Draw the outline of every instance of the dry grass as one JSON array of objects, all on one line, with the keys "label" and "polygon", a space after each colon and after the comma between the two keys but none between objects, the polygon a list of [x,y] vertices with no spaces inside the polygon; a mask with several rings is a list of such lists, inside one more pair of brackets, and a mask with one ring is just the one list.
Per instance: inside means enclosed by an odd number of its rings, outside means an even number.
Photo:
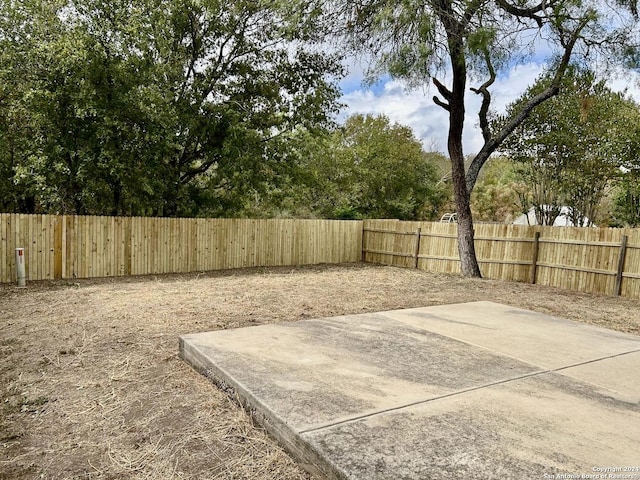
[{"label": "dry grass", "polygon": [[0,285],[0,479],[15,479],[306,479],[310,479],[233,401],[177,358],[177,338],[179,334],[317,317],[479,300],[491,300],[640,335],[640,301],[591,295],[529,285],[480,280],[368,265],[351,266],[263,269],[208,274],[32,284],[25,290]]}]

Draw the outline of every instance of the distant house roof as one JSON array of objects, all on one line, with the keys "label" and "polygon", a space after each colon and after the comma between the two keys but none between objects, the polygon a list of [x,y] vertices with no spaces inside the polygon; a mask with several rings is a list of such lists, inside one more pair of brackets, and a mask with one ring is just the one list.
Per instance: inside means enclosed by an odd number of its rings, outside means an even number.
[{"label": "distant house roof", "polygon": [[[533,207],[525,214],[523,214],[516,218],[513,223],[515,225],[538,225],[535,213],[535,208]],[[570,218],[570,209],[566,206],[561,206],[560,213],[554,222],[553,226],[575,226]],[[585,227],[589,225],[589,220],[585,219],[584,225]],[[544,205],[543,207],[545,210],[550,208],[550,206]]]}]

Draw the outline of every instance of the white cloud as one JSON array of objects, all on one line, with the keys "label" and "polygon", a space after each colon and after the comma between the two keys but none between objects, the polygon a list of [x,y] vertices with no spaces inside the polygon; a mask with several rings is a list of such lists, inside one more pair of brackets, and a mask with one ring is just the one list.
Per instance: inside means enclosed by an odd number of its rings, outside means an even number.
[{"label": "white cloud", "polygon": [[618,92],[626,91],[636,102],[640,103],[640,73],[629,72],[625,75],[620,75],[612,78],[609,82],[609,86],[615,91],[620,91]]},{"label": "white cloud", "polygon": [[492,89],[493,103],[493,108],[499,112],[504,112],[507,105],[515,100],[522,95],[527,88],[538,78],[545,68],[545,65],[532,62],[525,64],[517,65],[511,68],[511,69],[506,77],[498,77]]},{"label": "white cloud", "polygon": [[[417,137],[427,149],[435,147],[440,151],[446,152],[448,124],[448,114],[442,108],[435,105],[432,99],[436,89],[407,89],[402,81],[388,80],[373,90],[355,86],[355,77],[350,77],[348,84],[343,83],[343,88],[346,92],[341,101],[347,105],[340,116],[340,120],[357,113],[366,114],[384,114],[394,122],[410,126]],[[492,89],[493,101],[493,108],[500,112],[511,102],[520,96],[542,71],[543,66],[533,63],[513,67],[508,75],[497,80]],[[477,95],[469,92],[467,96],[467,110],[464,137],[465,154],[476,153],[482,147],[482,137],[478,125],[478,112],[482,99]]]},{"label": "white cloud", "polygon": [[[386,80],[372,89],[364,88],[362,84],[362,69],[352,65],[353,73],[342,87],[345,93],[341,101],[347,105],[340,115],[340,121],[353,114],[384,114],[393,121],[411,127],[426,149],[434,148],[445,153],[447,149],[448,113],[433,103],[432,97],[436,92],[434,88],[408,90],[402,82],[395,80]],[[503,113],[507,105],[514,101],[534,82],[544,69],[544,64],[532,62],[513,66],[506,75],[499,76],[492,88],[492,108],[499,113]],[[469,91],[467,97],[465,128],[463,137],[465,155],[478,152],[484,142],[478,125],[478,116],[481,100],[479,96]],[[610,87],[617,91],[625,91],[640,103],[640,74],[629,74],[623,77],[614,77],[609,83]],[[470,87],[478,84],[469,82]]]},{"label": "white cloud", "polygon": [[358,89],[347,94],[341,99],[348,106],[343,112],[342,119],[357,113],[366,114],[384,114],[392,121],[411,127],[418,138],[422,141],[425,146],[429,146],[432,139],[438,141],[438,146],[440,150],[440,140],[446,139],[447,117],[446,112],[436,105],[420,91],[407,91],[398,81],[389,81],[384,84],[384,88],[378,93],[371,90]]}]

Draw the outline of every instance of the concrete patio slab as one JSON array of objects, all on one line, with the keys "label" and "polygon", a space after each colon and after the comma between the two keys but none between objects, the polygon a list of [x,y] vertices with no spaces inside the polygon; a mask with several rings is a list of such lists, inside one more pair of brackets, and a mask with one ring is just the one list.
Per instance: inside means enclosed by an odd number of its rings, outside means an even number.
[{"label": "concrete patio slab", "polygon": [[394,317],[407,324],[491,350],[523,361],[545,369],[555,369],[632,351],[638,348],[639,337],[521,309],[489,302],[473,302],[465,304],[436,306],[425,309],[411,309],[394,312]]},{"label": "concrete patio slab", "polygon": [[[599,467],[640,468],[640,338],[489,302],[471,303],[338,317],[187,335],[180,338],[180,356],[221,385],[234,390],[243,404],[309,470],[324,478],[336,479],[563,478],[559,475],[600,475]],[[640,470],[628,472],[640,480]]]}]

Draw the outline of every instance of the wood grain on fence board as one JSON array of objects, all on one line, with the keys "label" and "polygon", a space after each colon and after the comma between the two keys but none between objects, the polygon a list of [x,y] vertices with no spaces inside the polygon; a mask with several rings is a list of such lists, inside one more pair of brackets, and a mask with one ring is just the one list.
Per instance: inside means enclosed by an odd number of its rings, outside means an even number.
[{"label": "wood grain on fence board", "polygon": [[[640,298],[640,229],[598,229],[594,228],[522,226],[493,224],[476,224],[475,229],[477,257],[484,277],[509,281],[528,282],[587,292]],[[429,222],[406,222],[383,220],[364,220],[363,257],[365,261],[403,267],[407,266],[415,256],[415,242],[410,241],[412,231],[414,240],[419,227],[421,239],[418,257],[418,268],[431,272],[460,273],[456,234],[457,226],[451,223]],[[627,243],[622,247],[626,235]],[[536,235],[539,239],[536,245]]]},{"label": "wood grain on fence board", "polygon": [[[25,247],[27,280],[100,277],[189,272],[247,267],[356,262],[361,261],[446,273],[459,273],[460,268],[457,249],[456,224],[433,222],[406,222],[390,219],[354,221],[276,219],[191,219],[124,217],[102,217],[0,214],[0,282],[15,282],[15,247]],[[484,277],[512,281],[531,282],[535,272],[535,283],[589,292],[640,298],[640,229],[608,229],[477,224],[475,228],[478,259]]]},{"label": "wood grain on fence board", "polygon": [[362,221],[348,221],[276,219],[190,219],[134,217],[73,216],[0,214],[0,282],[15,282],[15,247],[25,247],[27,280],[62,279],[172,273],[264,266],[357,262],[361,259],[362,239]]}]

